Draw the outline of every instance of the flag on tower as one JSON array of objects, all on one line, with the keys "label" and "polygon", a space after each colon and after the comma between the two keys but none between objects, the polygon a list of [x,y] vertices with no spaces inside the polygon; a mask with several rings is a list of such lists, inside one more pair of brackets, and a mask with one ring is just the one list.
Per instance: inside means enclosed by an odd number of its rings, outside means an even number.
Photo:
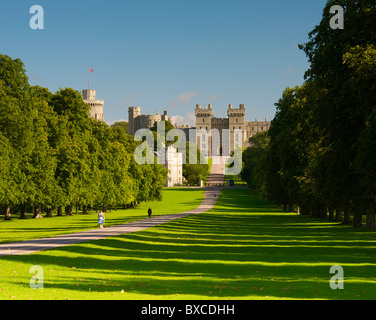
[{"label": "flag on tower", "polygon": [[90,91],[90,72],[94,72],[94,70],[90,68],[88,68],[88,88]]}]

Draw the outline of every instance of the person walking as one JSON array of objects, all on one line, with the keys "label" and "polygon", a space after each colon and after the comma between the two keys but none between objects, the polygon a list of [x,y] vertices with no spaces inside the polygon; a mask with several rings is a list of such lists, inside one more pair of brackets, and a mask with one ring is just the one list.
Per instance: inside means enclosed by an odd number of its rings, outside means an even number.
[{"label": "person walking", "polygon": [[148,216],[150,220],[152,213],[152,212],[151,208],[149,206],[148,212]]},{"label": "person walking", "polygon": [[98,215],[98,224],[101,230],[102,228],[103,230],[103,226],[105,219],[105,217],[102,211],[100,211],[100,213]]}]

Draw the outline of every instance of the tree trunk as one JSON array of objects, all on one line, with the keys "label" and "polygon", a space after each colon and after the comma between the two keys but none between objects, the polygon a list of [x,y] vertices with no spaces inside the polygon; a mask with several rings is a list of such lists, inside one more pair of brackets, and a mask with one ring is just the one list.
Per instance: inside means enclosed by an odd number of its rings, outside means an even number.
[{"label": "tree trunk", "polygon": [[66,209],[66,214],[67,216],[71,216],[72,214],[72,205],[68,205],[67,207],[66,205],[65,211]]},{"label": "tree trunk", "polygon": [[342,222],[343,220],[343,212],[342,208],[338,207],[336,209],[335,217],[335,221],[338,222]]},{"label": "tree trunk", "polygon": [[314,218],[318,218],[320,217],[321,205],[319,204],[314,204],[312,207],[312,211],[311,216]]},{"label": "tree trunk", "polygon": [[311,205],[309,204],[303,204],[301,209],[301,213],[299,214],[304,215],[311,215]]},{"label": "tree trunk", "polygon": [[11,220],[11,209],[10,205],[6,205],[5,208],[5,216],[4,220]]},{"label": "tree trunk", "polygon": [[320,218],[322,219],[326,219],[328,218],[327,211],[328,211],[326,206],[322,204],[320,206]]},{"label": "tree trunk", "polygon": [[294,204],[293,203],[289,203],[288,206],[288,211],[290,212],[294,212]]},{"label": "tree trunk", "polygon": [[106,213],[107,213],[107,204],[103,204],[103,212]]},{"label": "tree trunk", "polygon": [[371,230],[376,230],[375,217],[375,211],[373,206],[369,206],[366,210],[367,214],[366,226],[367,230],[373,231]]},{"label": "tree trunk", "polygon": [[356,227],[361,227],[362,225],[363,214],[363,210],[357,207],[358,208],[354,209],[354,221],[353,225],[354,229]]},{"label": "tree trunk", "polygon": [[24,204],[22,205],[21,206],[20,219],[27,219],[27,204]]},{"label": "tree trunk", "polygon": [[328,220],[330,221],[334,221],[334,208],[329,208],[329,215]]},{"label": "tree trunk", "polygon": [[63,215],[62,212],[62,206],[59,206],[57,209],[57,216],[62,216]]},{"label": "tree trunk", "polygon": [[88,206],[87,205],[83,205],[83,214],[86,214],[84,215],[88,214]]},{"label": "tree trunk", "polygon": [[51,206],[47,206],[47,212],[45,216],[47,218],[51,218],[52,216],[52,207]]},{"label": "tree trunk", "polygon": [[35,209],[34,216],[33,214],[33,219],[39,219],[43,218],[42,213],[41,206],[36,206]]},{"label": "tree trunk", "polygon": [[343,224],[351,224],[351,209],[350,207],[346,207],[344,211],[344,219]]}]

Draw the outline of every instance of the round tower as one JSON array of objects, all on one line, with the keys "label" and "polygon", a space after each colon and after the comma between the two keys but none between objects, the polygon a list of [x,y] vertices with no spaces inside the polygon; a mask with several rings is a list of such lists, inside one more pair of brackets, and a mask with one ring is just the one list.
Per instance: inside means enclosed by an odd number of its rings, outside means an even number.
[{"label": "round tower", "polygon": [[139,107],[129,107],[128,110],[128,119],[129,133],[130,135],[134,135],[137,130],[139,129],[137,126],[137,120],[135,120],[141,116],[141,108]]},{"label": "round tower", "polygon": [[90,117],[91,117],[96,120],[100,121],[104,121],[104,115],[103,111],[104,107],[104,101],[102,100],[96,100],[96,91],[94,90],[86,89],[82,91],[83,100],[86,103],[91,107],[90,112]]}]

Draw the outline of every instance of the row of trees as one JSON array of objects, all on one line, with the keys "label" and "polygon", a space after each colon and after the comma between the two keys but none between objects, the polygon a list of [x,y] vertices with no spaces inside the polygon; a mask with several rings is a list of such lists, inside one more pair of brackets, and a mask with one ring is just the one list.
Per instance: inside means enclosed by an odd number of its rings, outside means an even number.
[{"label": "row of trees", "polygon": [[70,88],[62,89],[53,94],[45,88],[30,85],[22,61],[5,55],[0,56],[0,204],[6,219],[11,219],[11,209],[19,210],[22,218],[26,218],[26,212],[34,207],[34,217],[40,217],[42,208],[46,209],[48,217],[56,210],[58,215],[62,214],[61,208],[65,206],[67,214],[71,214],[73,205],[82,207],[83,213],[88,213],[88,206],[95,207],[111,205],[127,205],[150,200],[161,200],[161,190],[168,174],[162,165],[138,165],[133,158],[134,151],[138,144],[121,126],[109,127],[106,123],[93,120],[89,116],[89,106],[84,103],[80,93]]},{"label": "row of trees", "polygon": [[[311,65],[305,76],[306,80],[302,86],[286,89],[277,104],[277,112],[269,132],[255,137],[251,140],[254,146],[244,152],[244,164],[242,177],[260,194],[290,210],[297,206],[301,213],[360,226],[362,225],[362,216],[367,214],[366,227],[370,230],[375,230],[376,182],[376,7],[374,0],[337,0],[327,2],[321,23],[309,35],[309,42],[299,47],[306,53]],[[330,7],[335,4],[343,5],[345,12],[345,30],[331,30],[330,25]]]}]

